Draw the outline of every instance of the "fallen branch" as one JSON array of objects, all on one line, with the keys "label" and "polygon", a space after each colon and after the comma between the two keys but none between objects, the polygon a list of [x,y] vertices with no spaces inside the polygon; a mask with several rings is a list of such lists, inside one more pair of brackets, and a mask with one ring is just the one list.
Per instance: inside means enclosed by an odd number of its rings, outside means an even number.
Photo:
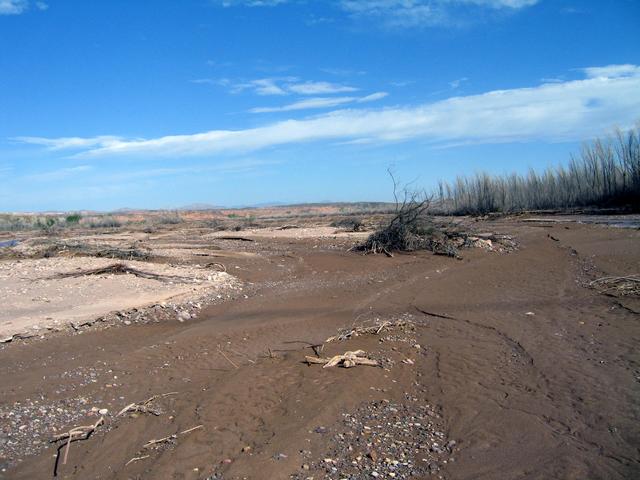
[{"label": "fallen branch", "polygon": [[139,461],[150,457],[150,455],[145,455],[143,456],[131,458],[125,465],[126,466],[137,461]]},{"label": "fallen branch", "polygon": [[256,363],[248,354],[234,350],[234,349],[228,346],[227,345],[228,350],[237,355],[242,356],[247,359],[250,363],[254,364]]},{"label": "fallen branch", "polygon": [[199,429],[203,428],[203,425],[198,425],[183,431],[179,433],[179,435],[183,435]]},{"label": "fallen branch", "polygon": [[631,295],[636,296],[640,295],[640,274],[634,274],[627,276],[613,276],[603,277],[590,282],[589,286],[598,290],[604,293],[611,294],[616,293],[621,296],[627,296]]},{"label": "fallen branch", "polygon": [[366,334],[378,335],[384,331],[394,328],[413,327],[414,324],[408,320],[400,319],[401,320],[379,322],[372,325],[364,325],[354,326],[339,330],[337,335],[329,337],[324,343],[329,343],[335,341],[341,341],[350,339],[351,337],[355,337]]},{"label": "fallen branch", "polygon": [[124,274],[131,274],[142,278],[163,281],[173,281],[177,280],[190,281],[190,279],[174,276],[163,275],[142,271],[128,266],[122,263],[116,263],[107,266],[98,268],[58,274],[49,278],[51,279],[74,278],[91,275],[115,274],[113,275]]},{"label": "fallen branch", "polygon": [[150,405],[154,400],[168,396],[178,394],[178,392],[171,392],[152,396],[143,402],[137,403],[132,403],[123,408],[116,416],[117,417],[129,412],[149,413],[153,415],[158,416],[162,413],[159,409],[154,408]]},{"label": "fallen branch", "polygon": [[67,432],[55,436],[50,442],[54,443],[61,440],[67,440],[63,459],[63,465],[66,465],[71,442],[79,440],[87,440],[97,428],[104,423],[104,418],[102,415],[99,420],[95,424],[87,426],[79,426],[73,428]]},{"label": "fallen branch", "polygon": [[254,242],[254,240],[249,238],[238,236],[221,236],[216,238],[223,240],[231,240],[247,242]]},{"label": "fallen branch", "polygon": [[215,262],[211,262],[213,263],[207,263],[205,266],[205,268],[215,268],[222,272],[227,272],[227,269],[225,265],[221,263]]},{"label": "fallen branch", "polygon": [[220,354],[234,367],[237,369],[240,367],[234,363],[219,347],[217,349]]},{"label": "fallen branch", "polygon": [[172,434],[172,435],[158,439],[153,439],[147,442],[142,448],[142,449],[146,449],[158,444],[168,442],[177,438],[177,434]]},{"label": "fallen branch", "polygon": [[358,365],[379,366],[378,362],[363,356],[367,353],[362,350],[358,350],[354,351],[348,351],[341,355],[336,355],[331,358],[321,358],[306,356],[305,358],[308,364],[324,364],[323,368],[329,368],[337,366],[342,366],[345,368],[350,368]]},{"label": "fallen branch", "polygon": [[143,450],[154,446],[158,444],[169,442],[176,439],[180,435],[184,435],[203,428],[205,425],[198,425],[175,434],[170,435],[159,439],[153,439],[147,442],[142,448]]}]

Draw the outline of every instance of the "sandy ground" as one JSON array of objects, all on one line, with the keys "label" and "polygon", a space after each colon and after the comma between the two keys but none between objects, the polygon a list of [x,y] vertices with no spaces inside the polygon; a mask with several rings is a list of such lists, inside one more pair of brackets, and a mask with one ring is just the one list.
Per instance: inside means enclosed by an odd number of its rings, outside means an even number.
[{"label": "sandy ground", "polygon": [[163,276],[166,280],[141,278],[132,274],[105,274],[66,278],[55,278],[56,275],[103,268],[114,264],[113,259],[77,257],[73,258],[52,258],[21,260],[0,262],[0,296],[3,300],[3,307],[0,313],[0,339],[5,339],[17,334],[25,334],[63,328],[68,323],[80,323],[116,310],[125,310],[133,307],[140,308],[170,300],[175,302],[232,286],[236,283],[231,275],[205,268],[179,267],[135,261],[122,262],[127,266],[145,272]]},{"label": "sandy ground", "polygon": [[[626,479],[640,476],[638,420],[640,415],[640,302],[637,298],[606,296],[588,287],[589,281],[600,276],[637,273],[640,262],[640,231],[591,225],[494,221],[479,227],[515,235],[521,248],[507,255],[473,248],[461,261],[422,253],[380,257],[346,252],[350,239],[285,237],[216,244],[220,249],[256,253],[251,257],[226,257],[226,268],[248,286],[245,295],[203,309],[198,318],[187,322],[167,321],[31,339],[4,345],[0,351],[0,459],[1,479],[51,478],[106,479],[336,479],[406,478],[487,479]],[[402,318],[414,326],[324,344],[322,357],[362,349],[382,366],[326,369],[304,363],[304,358],[340,328],[364,322],[396,321]],[[105,421],[89,439],[71,443],[67,464],[63,464],[64,443],[48,444],[53,434],[95,422],[106,408]],[[167,393],[151,403],[156,414],[141,412],[115,416],[125,405]]]}]

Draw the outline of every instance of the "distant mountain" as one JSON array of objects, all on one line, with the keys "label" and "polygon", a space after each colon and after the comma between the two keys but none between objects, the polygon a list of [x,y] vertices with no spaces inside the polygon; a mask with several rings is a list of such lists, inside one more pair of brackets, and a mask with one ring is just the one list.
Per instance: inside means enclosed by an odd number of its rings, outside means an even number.
[{"label": "distant mountain", "polygon": [[210,204],[204,203],[195,203],[187,205],[178,208],[177,210],[184,211],[191,211],[212,210],[216,210],[224,207],[222,207]]}]

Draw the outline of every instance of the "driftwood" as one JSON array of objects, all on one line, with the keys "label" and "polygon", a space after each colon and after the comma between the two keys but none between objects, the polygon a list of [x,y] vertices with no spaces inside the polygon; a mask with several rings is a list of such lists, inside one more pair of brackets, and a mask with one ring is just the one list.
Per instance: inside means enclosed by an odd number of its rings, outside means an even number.
[{"label": "driftwood", "polygon": [[282,230],[295,229],[302,228],[298,225],[292,224],[288,224],[277,228],[277,230]]},{"label": "driftwood", "polygon": [[225,265],[221,263],[215,262],[210,262],[212,263],[207,263],[205,266],[205,268],[214,268],[219,270],[217,271],[226,272],[227,272],[227,269]]},{"label": "driftwood", "polygon": [[145,449],[152,447],[158,444],[163,443],[169,442],[177,438],[177,434],[173,434],[159,439],[153,439],[147,442],[142,448]]},{"label": "driftwood", "polygon": [[232,361],[221,349],[219,346],[217,349],[220,354],[234,367],[237,369],[240,367]]},{"label": "driftwood", "polygon": [[122,263],[115,263],[107,266],[98,268],[58,274],[49,278],[51,279],[74,278],[91,275],[117,274],[131,274],[141,278],[163,281],[174,281],[178,280],[186,281],[190,281],[190,279],[177,276],[162,275],[143,271],[130,267]]},{"label": "driftwood", "polygon": [[305,358],[308,364],[324,364],[323,368],[329,368],[337,366],[342,366],[345,368],[350,368],[358,365],[379,366],[378,362],[363,356],[367,353],[362,350],[358,350],[354,351],[348,351],[341,355],[336,355],[331,358],[322,358],[307,356]]},{"label": "driftwood", "polygon": [[151,256],[150,250],[141,250],[132,245],[130,248],[119,248],[106,245],[91,245],[83,243],[77,243],[57,242],[46,246],[45,250],[39,250],[31,256],[36,257],[43,257],[47,258],[59,256],[70,257],[86,256],[90,257],[107,258],[125,260],[149,260]]},{"label": "driftwood", "polygon": [[158,416],[162,413],[160,409],[153,407],[152,403],[159,398],[163,398],[169,396],[178,394],[178,392],[170,392],[167,393],[155,395],[151,397],[143,402],[137,403],[132,403],[123,408],[116,416],[116,418],[126,413],[132,412],[148,413],[153,415]]},{"label": "driftwood", "polygon": [[68,431],[55,436],[50,442],[54,443],[61,440],[67,440],[62,464],[66,464],[70,448],[70,444],[74,441],[88,439],[95,430],[104,423],[104,418],[102,415],[99,420],[92,425],[75,427]]},{"label": "driftwood", "polygon": [[247,242],[254,242],[254,240],[252,239],[240,236],[219,236],[221,237],[217,237],[217,239],[224,240],[231,240]]},{"label": "driftwood", "polygon": [[143,456],[131,458],[125,465],[126,466],[137,461],[139,461],[150,457],[150,455],[145,455]]},{"label": "driftwood", "polygon": [[164,443],[170,442],[176,439],[180,435],[184,435],[200,429],[204,428],[204,425],[198,425],[193,427],[192,427],[183,431],[158,439],[153,439],[146,443],[142,448],[144,450],[159,444]]},{"label": "driftwood", "polygon": [[414,323],[407,320],[401,319],[400,320],[390,321],[385,321],[371,325],[366,325],[354,326],[339,330],[337,335],[329,337],[324,343],[329,343],[335,341],[340,341],[347,340],[351,338],[366,334],[378,335],[383,332],[393,328],[413,327]]},{"label": "driftwood", "polygon": [[589,286],[598,290],[603,293],[612,295],[616,294],[620,296],[640,296],[640,273],[627,276],[611,276],[599,278],[589,283]]}]

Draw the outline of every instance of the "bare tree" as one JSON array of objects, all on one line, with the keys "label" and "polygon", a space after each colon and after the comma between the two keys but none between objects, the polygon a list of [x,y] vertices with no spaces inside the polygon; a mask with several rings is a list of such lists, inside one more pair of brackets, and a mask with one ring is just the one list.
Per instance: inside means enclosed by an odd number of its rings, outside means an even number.
[{"label": "bare tree", "polygon": [[619,206],[628,205],[637,209],[640,204],[640,125],[625,132],[618,130],[614,137],[599,139],[582,146],[579,156],[572,156],[567,167],[550,168],[540,174],[532,169],[525,175],[492,176],[486,173],[479,173],[472,177],[459,177],[451,184],[439,185],[441,211],[457,214],[484,214],[492,212],[512,212],[526,210],[599,206]]}]

